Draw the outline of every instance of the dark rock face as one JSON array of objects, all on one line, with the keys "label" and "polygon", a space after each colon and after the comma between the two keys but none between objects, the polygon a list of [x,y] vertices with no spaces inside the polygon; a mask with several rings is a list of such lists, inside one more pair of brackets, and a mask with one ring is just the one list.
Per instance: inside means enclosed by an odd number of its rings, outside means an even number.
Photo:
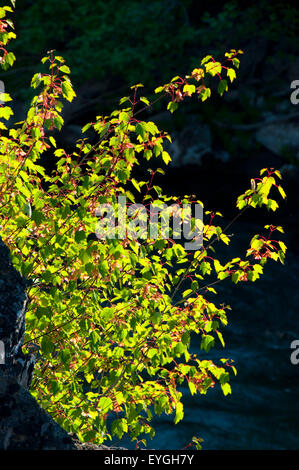
[{"label": "dark rock face", "polygon": [[13,376],[20,385],[29,388],[34,365],[34,356],[26,356],[22,353],[21,348],[23,339],[25,322],[25,312],[27,300],[25,282],[17,271],[11,266],[9,251],[5,244],[0,239],[0,339],[4,345],[4,363],[1,367],[8,374]]},{"label": "dark rock face", "polygon": [[71,450],[76,448],[68,434],[44,411],[40,407],[28,391],[21,385],[17,381],[13,376],[0,371],[0,449],[5,450]]},{"label": "dark rock face", "polygon": [[31,382],[34,366],[34,355],[24,355],[21,350],[23,340],[27,299],[25,281],[13,267],[11,263],[9,250],[0,237],[0,338],[2,350],[0,365],[0,450],[63,450],[77,449],[68,434],[43,410],[39,406],[28,390]]}]

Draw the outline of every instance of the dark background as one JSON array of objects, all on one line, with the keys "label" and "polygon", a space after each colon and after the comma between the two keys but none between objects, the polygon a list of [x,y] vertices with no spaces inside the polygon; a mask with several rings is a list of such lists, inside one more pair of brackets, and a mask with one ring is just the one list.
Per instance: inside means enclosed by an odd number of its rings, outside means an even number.
[{"label": "dark background", "polygon": [[[289,248],[285,266],[268,263],[263,280],[251,285],[233,286],[227,283],[220,287],[217,302],[229,302],[233,309],[224,336],[228,347],[224,351],[217,347],[209,352],[209,357],[229,357],[234,358],[239,374],[231,379],[232,395],[224,398],[219,390],[213,390],[204,397],[185,397],[185,420],[175,427],[168,416],[157,420],[157,437],[148,447],[180,450],[196,435],[205,438],[203,449],[299,449],[298,402],[299,367],[290,363],[290,341],[299,339],[298,318],[298,251],[299,107],[290,102],[292,80],[299,80],[298,38],[299,14],[294,3],[261,1],[257,3],[241,1],[209,2],[186,0],[139,0],[107,1],[91,0],[18,1],[14,20],[18,38],[11,47],[18,59],[13,69],[0,76],[14,100],[15,122],[23,119],[32,94],[29,87],[32,74],[42,70],[40,60],[50,48],[65,58],[72,71],[72,79],[77,95],[73,103],[64,107],[65,128],[55,136],[59,145],[72,149],[76,139],[81,137],[81,127],[99,115],[110,113],[127,93],[130,85],[144,83],[143,95],[151,97],[153,89],[176,75],[184,75],[197,66],[205,55],[211,54],[219,61],[230,48],[243,49],[239,71],[227,94],[221,98],[214,94],[205,104],[194,99],[183,103],[174,115],[165,111],[165,106],[159,104],[142,118],[152,120],[171,133],[174,143],[170,149],[174,162],[158,182],[169,193],[180,195],[194,193],[204,202],[206,209],[221,210],[227,220],[235,215],[235,198],[245,190],[261,168],[274,167],[282,172],[287,197],[276,214],[263,211],[249,211],[234,229],[235,235],[231,249],[220,251],[220,255],[232,257],[247,246],[251,236],[267,223],[277,223],[284,226],[286,232],[285,241]],[[42,162],[50,170],[53,164],[50,154]],[[195,352],[198,348],[195,337],[193,347]]]}]

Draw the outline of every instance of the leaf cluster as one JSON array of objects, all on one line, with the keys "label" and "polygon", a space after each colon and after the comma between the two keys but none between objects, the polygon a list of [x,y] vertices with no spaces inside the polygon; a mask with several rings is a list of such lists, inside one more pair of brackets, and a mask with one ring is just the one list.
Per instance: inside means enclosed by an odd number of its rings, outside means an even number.
[{"label": "leaf cluster", "polygon": [[[132,178],[132,169],[143,159],[160,158],[165,167],[172,158],[164,149],[164,141],[172,139],[152,122],[139,120],[140,107],[153,105],[141,92],[141,83],[132,87],[130,95],[121,99],[119,107],[106,116],[100,116],[83,128],[84,133],[92,127],[98,136],[98,142],[92,146],[86,137],[78,141],[72,155],[57,146],[50,130],[63,127],[62,109],[65,100],[71,102],[76,96],[69,76],[70,70],[64,59],[50,51],[41,63],[48,65],[48,73],[38,73],[33,76],[31,86],[36,92],[25,120],[8,129],[3,120],[9,120],[12,110],[5,104],[0,106],[0,202],[1,236],[12,252],[12,263],[30,283],[28,291],[30,301],[26,317],[25,348],[38,354],[32,392],[39,402],[66,430],[75,432],[81,440],[99,443],[128,434],[134,439],[155,433],[151,423],[153,414],[174,414],[174,423],[179,422],[184,416],[181,386],[188,386],[191,394],[204,394],[218,382],[225,396],[230,392],[229,371],[237,372],[229,360],[223,359],[219,364],[191,352],[191,336],[199,335],[202,351],[208,353],[217,340],[225,346],[220,327],[227,324],[226,312],[229,307],[209,301],[205,293],[216,293],[214,285],[229,277],[233,282],[254,281],[262,275],[264,262],[269,258],[283,262],[286,248],[282,242],[258,235],[254,237],[247,252],[247,259],[234,258],[223,267],[216,258],[214,246],[217,241],[229,245],[230,239],[226,229],[214,224],[214,217],[221,217],[221,213],[205,211],[206,221],[199,221],[190,215],[191,230],[199,225],[203,240],[201,249],[187,251],[171,227],[167,236],[155,238],[141,232],[139,237],[130,236],[130,229],[136,225],[135,212],[128,213],[124,228],[117,224],[115,237],[93,237],[98,221],[97,209],[100,204],[110,204],[119,218],[119,197],[125,197],[134,205],[137,194],[144,206],[174,203],[178,215],[182,216],[182,205],[194,202],[191,196],[185,196],[182,201],[168,197],[154,182],[155,173],[164,169],[152,171],[148,181],[138,181]],[[202,60],[200,66],[184,77],[175,77],[168,83],[156,89],[158,100],[167,100],[167,110],[173,113],[181,101],[194,95],[202,102],[210,96],[211,90],[205,82],[210,77],[219,79],[218,93],[222,94],[234,78],[238,52],[233,50],[227,53],[222,64],[209,55]],[[281,185],[276,185],[277,170],[262,170],[261,175],[237,201],[238,216],[248,208],[264,205],[270,210],[277,209],[277,202],[268,196],[274,185],[285,198]],[[1,47],[6,50],[6,45],[13,36],[6,31],[12,26],[5,18],[10,8],[0,9]],[[42,153],[50,149],[57,168],[48,176],[38,162]],[[11,59],[4,51],[2,63],[4,70]],[[162,210],[158,228],[168,215],[168,208]],[[281,227],[268,226],[269,232],[282,231]]]}]

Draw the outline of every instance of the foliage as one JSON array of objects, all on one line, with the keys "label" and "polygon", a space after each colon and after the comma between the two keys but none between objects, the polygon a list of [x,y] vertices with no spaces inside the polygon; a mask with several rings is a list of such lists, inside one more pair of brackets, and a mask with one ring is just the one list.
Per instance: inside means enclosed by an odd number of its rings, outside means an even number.
[{"label": "foliage", "polygon": [[[255,235],[251,241],[245,259],[235,258],[223,266],[215,256],[214,244],[218,241],[229,244],[230,238],[225,228],[214,224],[214,218],[222,216],[217,212],[204,211],[207,223],[192,218],[192,229],[198,223],[203,235],[203,244],[197,251],[187,251],[172,231],[167,238],[121,237],[119,226],[116,238],[98,239],[93,236],[98,221],[96,211],[99,204],[110,203],[117,210],[118,196],[125,196],[134,204],[136,194],[147,209],[150,204],[173,201],[154,182],[155,171],[148,181],[136,181],[131,175],[133,166],[140,164],[140,157],[149,160],[160,156],[166,165],[172,159],[163,146],[165,139],[172,140],[168,134],[159,130],[155,124],[137,119],[142,106],[154,105],[140,94],[141,84],[133,85],[130,96],[120,99],[120,107],[108,116],[97,116],[96,121],[85,126],[84,131],[92,126],[99,136],[97,144],[91,146],[87,139],[79,140],[72,155],[57,147],[50,130],[62,127],[62,98],[72,101],[75,96],[69,76],[70,70],[61,56],[55,56],[52,50],[41,62],[49,66],[49,72],[34,74],[31,85],[37,92],[24,121],[9,129],[1,121],[0,156],[1,236],[11,250],[13,264],[27,280],[30,301],[26,317],[26,349],[38,354],[32,392],[39,402],[66,430],[75,432],[81,440],[99,443],[128,433],[134,440],[155,434],[151,422],[153,414],[174,413],[174,422],[178,423],[184,416],[180,385],[188,384],[191,394],[204,394],[218,382],[224,394],[230,393],[229,370],[236,370],[228,359],[222,359],[219,364],[193,354],[190,347],[191,334],[200,336],[202,350],[209,351],[217,339],[225,346],[219,325],[227,325],[226,311],[229,307],[208,301],[204,293],[216,293],[214,285],[229,277],[234,283],[258,280],[268,258],[283,262],[286,248],[283,242],[272,239],[273,231],[282,231],[282,227],[266,226],[269,236]],[[169,112],[174,112],[181,101],[195,94],[203,103],[210,95],[209,80],[219,79],[218,91],[221,96],[236,76],[235,70],[239,65],[238,52],[233,50],[226,54],[222,63],[207,55],[193,72],[183,78],[178,76],[156,90],[158,100],[167,99]],[[285,198],[280,182],[281,174],[273,169],[262,169],[260,177],[251,180],[251,188],[237,199],[238,217],[250,207],[265,206],[271,211],[279,206],[271,194],[276,190]],[[13,25],[4,18],[10,7],[0,9],[0,38],[3,54],[1,62],[4,69],[13,62],[14,56],[7,52],[6,45],[14,35],[8,31]],[[39,156],[50,148],[56,161],[56,170],[49,176],[38,163]],[[13,111],[5,104],[0,107],[0,118],[8,120]],[[179,205],[195,202],[187,195],[182,201],[174,201]],[[135,215],[131,214],[126,222],[126,230],[135,221]],[[1,95],[2,100],[10,101],[9,94]],[[200,439],[194,438],[195,445],[200,447]]]},{"label": "foliage", "polygon": [[[121,78],[131,84],[141,80],[147,85],[151,85],[177,71],[177,63],[183,71],[190,66],[190,59],[196,65],[203,52],[207,50],[218,56],[237,44],[243,44],[245,49],[253,38],[266,38],[281,50],[285,49],[295,57],[298,49],[297,31],[299,19],[297,9],[288,2],[268,2],[264,0],[255,4],[244,4],[240,1],[228,1],[216,4],[200,4],[196,1],[158,0],[147,1],[141,0],[110,1],[76,0],[37,2],[23,0],[17,10],[18,28],[22,37],[16,41],[15,49],[22,64],[32,65],[32,57],[39,57],[41,50],[56,49],[64,56],[72,69],[76,83],[81,83],[88,78],[101,79],[113,75]],[[277,61],[279,57],[271,57]]]},{"label": "foliage", "polygon": [[46,50],[53,47],[61,51],[75,73],[75,79],[82,81],[82,70],[85,78],[95,78],[100,79],[108,76],[121,77],[131,84],[141,79],[153,83],[152,76],[156,74],[157,64],[163,62],[168,64],[168,73],[170,65],[177,62],[177,56],[182,54],[185,47],[194,35],[193,28],[189,25],[184,16],[185,9],[182,3],[171,0],[162,1],[158,0],[151,1],[129,0],[121,2],[114,0],[108,2],[104,1],[85,0],[79,3],[75,0],[69,0],[62,2],[55,0],[49,0],[45,2],[32,2],[25,0],[19,13],[22,39],[17,45],[17,51],[30,51],[35,54],[40,54],[40,50]]},{"label": "foliage", "polygon": [[280,44],[282,48],[286,46],[295,55],[298,48],[298,38],[296,32],[298,28],[299,20],[298,10],[288,2],[268,2],[264,0],[258,3],[245,5],[242,9],[240,1],[234,0],[223,3],[222,8],[213,15],[206,11],[202,14],[201,23],[197,29],[200,34],[202,46],[209,47],[211,51],[219,53],[223,52],[233,42],[240,44],[249,43],[252,38],[256,40],[262,38],[266,39],[275,44]]}]

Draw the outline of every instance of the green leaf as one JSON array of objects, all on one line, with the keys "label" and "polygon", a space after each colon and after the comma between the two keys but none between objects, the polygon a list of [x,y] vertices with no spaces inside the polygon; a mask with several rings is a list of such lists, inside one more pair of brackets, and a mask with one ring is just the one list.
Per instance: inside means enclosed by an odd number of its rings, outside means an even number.
[{"label": "green leaf", "polygon": [[112,398],[106,397],[101,397],[98,403],[98,407],[102,413],[106,413],[113,409],[113,403],[111,399]]},{"label": "green leaf", "polygon": [[62,82],[61,86],[62,90],[62,94],[64,98],[71,102],[76,95],[76,94],[73,89],[70,82],[67,80],[66,80]]},{"label": "green leaf", "polygon": [[147,137],[147,131],[146,124],[142,122],[141,122],[136,125],[136,133],[145,141]]},{"label": "green leaf", "polygon": [[231,387],[229,383],[223,383],[225,384],[221,384],[222,391],[225,396],[229,394],[231,394]]},{"label": "green leaf", "polygon": [[209,55],[205,57],[204,57],[201,62],[201,65],[205,64],[207,62],[211,59],[213,58],[211,57],[213,56]]},{"label": "green leaf", "polygon": [[41,73],[36,73],[33,77],[31,81],[31,87],[36,88],[40,85],[41,81]]},{"label": "green leaf", "polygon": [[157,87],[154,91],[155,93],[159,93],[164,90],[164,87],[162,86]]},{"label": "green leaf", "polygon": [[241,271],[236,271],[236,272],[232,274],[232,280],[235,284],[239,282],[240,277],[241,273]]},{"label": "green leaf", "polygon": [[287,198],[286,197],[286,194],[284,190],[281,186],[278,186],[278,189],[283,199]]},{"label": "green leaf", "polygon": [[67,73],[65,74],[69,74],[71,73],[70,69],[67,65],[63,65],[59,67],[60,72]]},{"label": "green leaf", "polygon": [[56,139],[55,141],[54,137],[50,136],[49,139],[53,146],[56,148]]},{"label": "green leaf", "polygon": [[126,102],[130,100],[130,97],[128,96],[124,97],[123,96],[120,100],[119,104],[124,104],[122,103]]},{"label": "green leaf", "polygon": [[184,345],[189,345],[190,341],[190,335],[188,331],[185,331],[182,335],[181,340]]},{"label": "green leaf", "polygon": [[60,157],[65,154],[65,151],[62,149],[57,149],[54,153],[55,156]]},{"label": "green leaf", "polygon": [[[214,259],[214,268],[216,272],[217,273],[218,273],[223,270],[223,267],[217,259]],[[207,264],[206,262],[205,264]]]},{"label": "green leaf", "polygon": [[150,105],[150,101],[145,97],[141,97],[139,98],[141,102],[143,102],[147,105],[149,106]]},{"label": "green leaf", "polygon": [[202,102],[203,102],[208,99],[211,95],[211,89],[209,88],[206,88],[202,89],[199,95],[198,95]]},{"label": "green leaf", "polygon": [[221,63],[217,62],[215,62],[211,61],[205,65],[206,69],[206,72],[213,76],[217,75],[215,74],[220,74],[222,69]]},{"label": "green leaf", "polygon": [[218,337],[223,347],[225,347],[225,344],[222,333],[218,331],[216,331]]},{"label": "green leaf", "polygon": [[77,230],[75,233],[75,241],[80,244],[84,240],[85,242],[86,238],[86,234],[85,231],[81,230]]},{"label": "green leaf", "polygon": [[193,290],[192,289],[188,289],[184,291],[182,297],[183,295],[183,299],[184,298],[188,296],[192,293],[193,293]]},{"label": "green leaf", "polygon": [[12,101],[12,99],[8,93],[0,93],[0,101],[6,102],[8,101]]},{"label": "green leaf", "polygon": [[227,69],[227,75],[229,79],[230,77],[230,81],[233,82],[233,81],[236,77],[236,73],[234,69],[230,68]]},{"label": "green leaf", "polygon": [[177,343],[173,349],[174,352],[176,356],[180,356],[182,354],[186,351],[186,346],[182,343]]},{"label": "green leaf", "polygon": [[222,96],[225,91],[229,91],[228,90],[227,80],[223,79],[219,82],[218,89],[218,93]]},{"label": "green leaf", "polygon": [[159,129],[158,128],[153,122],[147,122],[146,126],[148,131],[153,135],[155,135],[159,133]]},{"label": "green leaf", "polygon": [[206,352],[210,352],[209,351],[214,344],[215,340],[213,336],[209,335],[204,335],[202,338],[201,342],[200,349],[204,349]]},{"label": "green leaf", "polygon": [[117,436],[120,440],[125,432],[126,433],[128,430],[128,426],[127,422],[125,418],[120,418],[122,419],[117,419],[113,421],[111,428],[112,434]]},{"label": "green leaf", "polygon": [[133,178],[132,177],[131,182],[135,188],[136,188],[138,192],[142,192],[141,191],[140,187],[137,181]]},{"label": "green leaf", "polygon": [[122,122],[128,123],[130,120],[130,114],[126,112],[122,111],[123,112],[120,112],[119,116],[119,120]]},{"label": "green leaf", "polygon": [[280,241],[278,242],[280,247],[284,254],[286,252],[287,248],[284,242]]},{"label": "green leaf", "polygon": [[137,88],[135,89],[140,88],[145,86],[141,83],[138,83],[138,84],[131,86],[130,89],[134,89]]},{"label": "green leaf", "polygon": [[0,107],[0,118],[5,118],[3,119],[9,120],[12,115],[14,114],[12,109],[11,108],[7,106],[2,106],[4,107]]},{"label": "green leaf", "polygon": [[266,206],[268,210],[270,209],[274,211],[276,211],[279,206],[277,202],[275,200],[269,199],[268,200]]},{"label": "green leaf", "polygon": [[[211,264],[208,262],[202,262],[200,265],[200,269],[203,275],[212,273],[211,272]],[[217,269],[218,269],[220,265],[219,261],[217,265],[217,260],[215,260],[216,262]],[[216,267],[215,268],[216,270]]]},{"label": "green leaf", "polygon": [[195,94],[196,89],[195,85],[191,84],[185,84],[183,88],[183,93],[185,93],[189,96],[191,96],[194,92]]},{"label": "green leaf", "polygon": [[172,113],[177,110],[178,106],[178,104],[179,103],[170,101],[167,106],[167,110],[168,110]]},{"label": "green leaf", "polygon": [[48,356],[49,355],[55,350],[55,345],[47,335],[46,335],[42,337],[41,344],[41,350],[44,354]]},{"label": "green leaf", "polygon": [[165,164],[168,165],[168,164],[171,160],[171,158],[169,154],[167,153],[169,152],[163,151],[162,154],[162,158]]},{"label": "green leaf", "polygon": [[176,405],[176,412],[174,420],[174,424],[176,424],[183,419],[184,415],[183,406],[184,405],[180,402],[179,401]]},{"label": "green leaf", "polygon": [[197,390],[195,384],[189,380],[188,383],[189,388],[191,395],[193,395],[197,393]]},{"label": "green leaf", "polygon": [[69,349],[64,349],[59,352],[59,357],[67,369],[69,368],[69,364],[71,359],[71,353]]},{"label": "green leaf", "polygon": [[229,276],[229,273],[227,272],[225,272],[221,271],[223,272],[219,272],[217,277],[219,278],[217,279],[223,280]]},{"label": "green leaf", "polygon": [[233,64],[236,68],[239,68],[240,60],[237,58],[233,58],[232,60]]}]

